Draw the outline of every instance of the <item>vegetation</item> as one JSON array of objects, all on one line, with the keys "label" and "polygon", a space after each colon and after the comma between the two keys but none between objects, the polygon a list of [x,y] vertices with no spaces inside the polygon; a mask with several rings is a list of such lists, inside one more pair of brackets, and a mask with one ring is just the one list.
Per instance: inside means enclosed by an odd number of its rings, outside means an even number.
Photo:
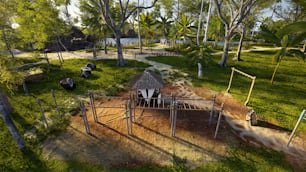
[{"label": "vegetation", "polygon": [[[0,135],[0,145],[1,149],[0,158],[0,171],[40,171],[44,169],[48,170],[57,171],[65,170],[65,168],[70,169],[80,170],[78,163],[71,161],[64,162],[46,161],[41,156],[40,144],[44,139],[53,137],[59,132],[64,130],[68,123],[64,118],[59,121],[55,121],[53,126],[47,129],[42,126],[39,126],[40,116],[39,108],[36,99],[37,98],[41,99],[43,103],[45,114],[53,115],[53,117],[58,117],[54,111],[51,89],[55,90],[55,92],[60,109],[63,114],[68,112],[78,107],[78,101],[75,99],[79,96],[83,96],[90,90],[98,91],[108,95],[115,95],[119,91],[127,87],[129,79],[138,72],[143,70],[147,65],[136,62],[130,62],[126,67],[116,67],[116,60],[106,60],[94,61],[98,68],[92,74],[90,78],[85,79],[80,76],[80,68],[91,60],[66,60],[61,69],[59,61],[52,61],[50,71],[44,70],[44,75],[41,81],[34,83],[28,83],[27,86],[30,93],[29,95],[24,94],[22,87],[13,95],[8,96],[15,111],[11,116],[20,132],[25,133],[36,128],[36,136],[30,139],[26,139],[26,149],[23,153],[18,149],[16,144],[9,132],[7,126],[1,121],[0,126],[1,130]],[[66,91],[59,85],[59,81],[66,76],[72,78],[77,84],[76,90],[71,91]],[[85,164],[84,169],[91,167],[88,169],[95,169],[95,166]],[[40,69],[47,69],[47,64],[40,65]]]},{"label": "vegetation", "polygon": [[[195,69],[196,63],[190,63],[191,59],[186,57],[160,57],[148,58],[148,59],[171,65],[188,73],[193,79],[194,86],[206,86],[218,91],[225,91],[227,87],[231,71],[230,67],[233,66],[256,77],[255,85],[250,102],[249,106],[253,107],[258,114],[260,120],[274,123],[282,127],[287,131],[292,130],[300,113],[304,108],[306,92],[305,83],[306,63],[297,58],[283,59],[283,64],[280,68],[279,75],[276,76],[277,80],[274,85],[268,84],[274,67],[272,63],[273,55],[276,51],[268,51],[264,52],[258,51],[259,52],[242,53],[242,56],[245,60],[241,62],[236,62],[229,59],[229,67],[224,69],[220,68],[217,64],[218,54],[211,59],[211,63],[207,63],[207,59],[203,58],[203,78],[197,78],[197,72]],[[243,102],[244,102],[247,96],[248,90],[251,83],[249,80],[237,75],[234,79],[231,91],[233,96]],[[306,128],[306,126],[302,125],[300,131]]]}]

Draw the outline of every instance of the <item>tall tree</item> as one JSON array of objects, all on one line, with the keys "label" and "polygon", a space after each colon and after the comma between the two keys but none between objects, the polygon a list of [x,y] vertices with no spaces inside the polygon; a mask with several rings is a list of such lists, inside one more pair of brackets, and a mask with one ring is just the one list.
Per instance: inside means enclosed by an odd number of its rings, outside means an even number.
[{"label": "tall tree", "polygon": [[160,22],[159,20],[158,23],[161,33],[164,38],[168,38],[168,37],[170,33],[171,23],[173,23],[173,21],[166,17],[161,16],[160,18]]},{"label": "tall tree", "polygon": [[15,36],[14,33],[14,29],[12,28],[13,22],[13,18],[15,14],[16,9],[15,8],[15,2],[12,0],[1,0],[0,3],[0,40],[4,42],[6,51],[8,51],[13,59],[15,59],[14,54],[12,50],[13,46],[13,40]]},{"label": "tall tree", "polygon": [[56,7],[51,0],[17,0],[17,8],[15,20],[19,26],[17,29],[18,33],[22,39],[24,43],[29,45],[36,49],[40,49],[44,48],[44,44],[48,41],[50,37],[54,36],[59,34],[59,33],[63,27],[63,21],[59,17],[59,11]]},{"label": "tall tree", "polygon": [[200,45],[200,33],[202,20],[203,12],[204,0],[201,0],[201,5],[200,10],[198,23],[197,34],[197,45]]},{"label": "tall tree", "polygon": [[243,45],[244,40],[246,35],[249,31],[255,27],[258,17],[261,15],[263,10],[266,9],[272,5],[279,0],[272,0],[268,1],[264,1],[266,2],[260,1],[260,3],[256,3],[252,9],[251,10],[251,15],[248,15],[240,25],[237,30],[240,35],[240,38],[237,50],[236,55],[233,59],[239,61],[241,61],[241,52]]},{"label": "tall tree", "polygon": [[295,46],[306,39],[306,21],[302,21],[304,22],[295,22],[287,25],[282,28],[276,33],[274,33],[271,31],[264,25],[261,26],[261,34],[262,38],[269,41],[274,43],[275,44],[280,47],[279,51],[275,54],[274,59],[276,63],[271,79],[271,84],[273,84],[276,73],[280,65],[282,58],[283,58],[289,55],[287,54],[293,54],[294,56],[301,57],[304,61],[305,59],[305,54],[299,49],[289,48]]},{"label": "tall tree", "polygon": [[193,21],[188,17],[184,14],[182,14],[179,21],[177,23],[178,31],[177,33],[178,37],[183,37],[185,43],[187,36],[188,38],[188,36],[192,31],[192,27],[193,27],[192,25]]},{"label": "tall tree", "polygon": [[146,43],[148,43],[153,39],[155,30],[156,30],[156,26],[157,22],[153,17],[153,14],[151,13],[145,13],[147,14],[142,13],[140,16],[140,22],[141,30],[142,30],[144,35],[145,35],[146,40],[149,41]]},{"label": "tall tree", "polygon": [[107,54],[107,50],[106,37],[110,31],[107,26],[105,21],[98,8],[92,8],[92,6],[85,0],[81,0],[80,3],[80,9],[81,13],[80,17],[82,22],[82,26],[84,29],[85,33],[87,33],[91,38],[91,40],[93,44],[93,56],[95,59],[96,55],[96,43],[101,41],[104,37],[104,50],[105,54]]},{"label": "tall tree", "polygon": [[[118,4],[119,6],[119,10],[120,11],[116,11],[117,13],[113,10],[118,10],[118,9],[116,9],[112,8],[114,4],[111,1],[107,0],[89,0],[91,1],[87,1],[92,4],[94,8],[98,8],[100,11],[108,26],[113,32],[115,36],[117,49],[117,65],[120,66],[124,66],[126,63],[123,56],[121,41],[120,40],[122,36],[122,30],[127,20],[138,8],[145,9],[152,8],[155,4],[157,0],[154,0],[152,4],[149,6],[130,6],[130,1],[128,0],[127,1],[119,0]],[[119,20],[116,20],[116,16],[114,14],[117,14],[117,19]]]},{"label": "tall tree", "polygon": [[221,21],[224,23],[225,27],[224,45],[223,50],[223,54],[220,61],[219,60],[219,64],[221,67],[225,67],[227,62],[228,57],[229,43],[232,36],[234,32],[241,23],[249,14],[254,5],[257,0],[232,0],[228,1],[218,0],[214,0],[214,2],[216,9],[218,15]]},{"label": "tall tree", "polygon": [[210,0],[209,3],[208,12],[207,10],[206,25],[204,35],[203,42],[206,43],[208,38],[208,31],[210,23],[211,14],[213,6],[213,4],[212,0]]}]

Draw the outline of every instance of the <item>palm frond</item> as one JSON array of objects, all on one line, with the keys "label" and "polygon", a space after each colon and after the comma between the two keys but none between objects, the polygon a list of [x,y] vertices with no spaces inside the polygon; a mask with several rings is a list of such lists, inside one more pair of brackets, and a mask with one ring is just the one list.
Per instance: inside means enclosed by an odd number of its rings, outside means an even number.
[{"label": "palm frond", "polygon": [[298,49],[290,49],[289,48],[288,53],[294,56],[295,57],[301,58],[301,59],[305,61],[305,56],[304,52],[303,52]]},{"label": "palm frond", "polygon": [[295,33],[299,33],[306,32],[306,21],[302,21],[300,22],[295,22],[287,25],[282,28],[278,31],[276,35],[279,37],[284,37],[282,36]]},{"label": "palm frond", "polygon": [[281,39],[279,39],[281,38],[277,36],[265,26],[261,26],[261,32],[259,36],[264,39],[271,42],[276,44],[276,45],[280,46]]}]

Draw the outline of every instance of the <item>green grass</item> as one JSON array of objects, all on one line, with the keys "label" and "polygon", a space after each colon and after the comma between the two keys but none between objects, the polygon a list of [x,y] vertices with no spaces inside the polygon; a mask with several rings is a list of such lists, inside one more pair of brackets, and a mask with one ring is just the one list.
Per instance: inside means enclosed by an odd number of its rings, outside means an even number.
[{"label": "green grass", "polygon": [[[29,92],[27,96],[21,87],[12,95],[8,95],[11,103],[14,108],[14,112],[10,115],[22,135],[27,131],[34,128],[39,122],[41,118],[39,107],[36,98],[41,99],[46,116],[55,116],[57,117],[53,126],[48,130],[42,127],[38,127],[37,132],[37,139],[26,140],[26,144],[27,148],[22,153],[18,148],[7,127],[3,122],[0,122],[0,171],[69,171],[70,168],[75,169],[71,171],[87,171],[83,168],[77,168],[82,165],[77,166],[78,162],[57,162],[53,164],[49,161],[44,160],[41,156],[40,144],[44,139],[56,136],[57,133],[63,131],[68,124],[66,118],[59,118],[53,106],[53,99],[51,93],[51,88],[56,92],[57,102],[60,106],[60,110],[62,114],[78,107],[78,102],[76,98],[79,96],[86,96],[88,90],[92,90],[109,95],[114,95],[124,89],[128,88],[130,79],[136,74],[142,71],[149,65],[129,60],[129,64],[124,67],[118,67],[115,60],[104,60],[92,61],[97,65],[97,69],[93,71],[91,77],[87,79],[80,77],[80,70],[89,60],[74,59],[65,61],[63,67],[60,66],[58,61],[52,61],[50,71],[47,70],[47,64],[42,64],[34,67],[39,67],[44,70],[44,76],[41,81],[34,83],[28,83],[27,85]],[[71,77],[77,84],[76,90],[71,91],[66,91],[59,85],[59,81],[66,76]],[[35,62],[35,59],[17,59],[20,63],[24,63]],[[89,168],[96,168],[88,164]],[[89,171],[96,171],[94,170],[86,170]]]},{"label": "green grass", "polygon": [[[129,65],[122,67],[116,67],[116,60],[106,60],[94,61],[98,68],[89,79],[80,78],[80,68],[91,60],[66,60],[62,69],[59,65],[58,61],[52,61],[51,71],[45,71],[43,80],[37,83],[30,83],[27,85],[30,92],[30,95],[25,95],[21,87],[14,95],[10,95],[10,101],[14,107],[15,111],[12,115],[13,120],[22,134],[33,127],[40,119],[40,114],[36,99],[39,98],[43,100],[45,110],[51,113],[56,113],[50,106],[52,102],[51,89],[55,90],[56,95],[58,98],[58,104],[65,104],[65,106],[61,106],[61,111],[66,112],[79,105],[75,101],[75,96],[84,96],[90,90],[102,92],[108,95],[114,95],[128,85],[128,82],[132,76],[141,71],[146,65],[141,63],[130,61]],[[246,72],[257,76],[255,87],[250,104],[259,114],[261,120],[266,120],[275,122],[281,126],[291,130],[301,110],[305,104],[305,75],[306,71],[305,64],[296,60],[291,61],[284,60],[277,75],[275,85],[270,85],[269,80],[274,66],[270,63],[272,58],[270,53],[257,52],[244,54],[242,57],[245,61],[237,63],[229,60],[229,66],[234,66]],[[60,123],[57,127],[51,131],[42,130],[37,141],[26,141],[27,149],[22,152],[18,149],[16,144],[4,123],[0,121],[0,171],[94,171],[119,172],[124,171],[128,172],[137,171],[185,171],[184,167],[180,165],[176,165],[172,167],[161,167],[153,165],[145,165],[138,167],[125,167],[113,169],[105,169],[100,166],[75,160],[68,161],[54,160],[46,160],[41,156],[40,142],[48,137],[53,137],[59,132],[65,129],[66,123]],[[208,164],[190,171],[293,171],[293,168],[286,162],[283,154],[275,151],[255,148],[242,144],[228,149],[229,156],[221,161]],[[230,67],[224,69],[217,66],[218,57],[215,57],[210,61],[204,65],[204,78],[197,80],[197,73],[196,64],[191,63],[189,59],[182,57],[155,57],[154,60],[170,64],[190,74],[196,86],[206,85],[215,90],[220,91],[224,91],[227,86],[230,74]],[[238,99],[243,102],[246,97],[250,81],[242,78],[235,78],[232,88],[232,94]],[[74,79],[77,84],[77,88],[73,91],[67,91],[61,88],[58,83],[65,75]],[[305,129],[305,125],[302,123],[300,130]],[[46,70],[46,64],[39,66]],[[33,60],[27,60],[27,62],[33,62]]]},{"label": "green grass", "polygon": [[[221,69],[217,63],[221,56],[214,56],[211,61],[203,66],[204,77],[200,79],[197,76],[197,68],[196,64],[190,63],[190,59],[183,57],[149,57],[148,59],[171,65],[188,73],[193,79],[193,84],[196,86],[207,86],[216,91],[225,91],[228,85],[231,72],[231,67],[234,67],[256,77],[256,81],[249,104],[249,106],[253,107],[262,121],[271,122],[287,130],[292,130],[302,110],[305,109],[306,99],[306,63],[301,60],[293,58],[286,58],[282,60],[280,67],[276,75],[275,81],[273,85],[270,84],[270,79],[275,65],[271,63],[274,52],[252,52],[248,53],[242,53],[242,59],[245,61],[238,62],[232,61],[230,56],[228,60],[228,67]],[[236,73],[235,74],[231,88],[231,94],[243,103],[246,99],[252,81]],[[300,132],[306,129],[306,124],[302,123],[298,131]]]}]

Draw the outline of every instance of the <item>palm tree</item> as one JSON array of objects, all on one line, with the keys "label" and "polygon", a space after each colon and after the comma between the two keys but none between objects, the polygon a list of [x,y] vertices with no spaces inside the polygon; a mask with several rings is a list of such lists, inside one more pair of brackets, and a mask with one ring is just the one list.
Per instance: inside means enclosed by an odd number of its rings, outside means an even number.
[{"label": "palm tree", "polygon": [[295,46],[305,40],[306,36],[306,21],[302,21],[304,22],[296,22],[289,24],[285,26],[275,33],[271,31],[264,25],[261,26],[262,33],[261,34],[265,40],[267,40],[275,44],[280,47],[280,50],[276,53],[274,57],[274,61],[277,63],[274,69],[271,80],[271,84],[273,84],[274,78],[277,71],[280,65],[282,58],[288,56],[288,54],[291,54],[295,56],[300,57],[304,60],[305,60],[305,54],[299,49],[288,48]]},{"label": "palm tree", "polygon": [[167,38],[169,35],[170,33],[171,23],[174,21],[170,20],[169,19],[169,18],[161,16],[160,19],[161,21],[158,22],[158,24],[164,38]]},{"label": "palm tree", "polygon": [[178,30],[178,37],[183,37],[185,43],[187,35],[192,32],[192,25],[191,25],[193,21],[192,20],[192,19],[188,17],[184,14],[182,14],[180,19],[177,24]]},{"label": "palm tree", "polygon": [[141,14],[140,16],[140,20],[141,28],[143,32],[144,33],[147,40],[149,39],[149,40],[153,39],[155,30],[155,27],[157,23],[155,19],[153,17],[152,13],[147,13],[145,14]]}]

